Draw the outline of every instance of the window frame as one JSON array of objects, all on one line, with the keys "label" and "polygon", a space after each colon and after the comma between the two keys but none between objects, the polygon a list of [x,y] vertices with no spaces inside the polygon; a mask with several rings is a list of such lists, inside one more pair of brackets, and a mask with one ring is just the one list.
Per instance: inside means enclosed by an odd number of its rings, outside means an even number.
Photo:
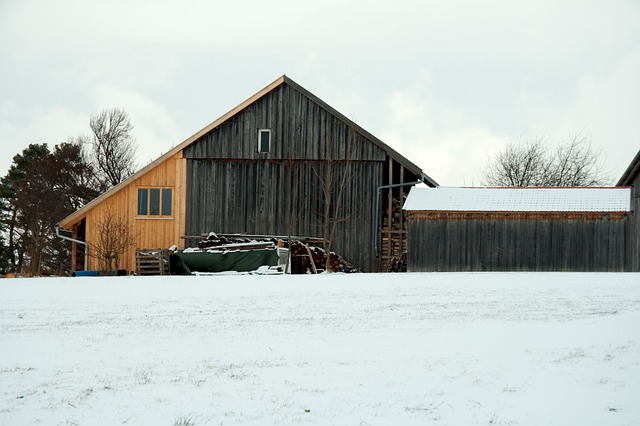
[{"label": "window frame", "polygon": [[[144,216],[148,215],[149,209],[149,187],[137,187],[137,216]],[[143,192],[145,194],[142,196]],[[145,213],[140,213],[144,211]]]},{"label": "window frame", "polygon": [[[173,208],[173,189],[164,187],[160,189],[161,194],[160,199],[160,216],[172,216]],[[169,210],[168,214],[165,214],[165,208],[167,205]],[[168,203],[169,204],[165,203],[167,193],[169,199]]]},{"label": "window frame", "polygon": [[[173,219],[173,194],[174,188],[172,187],[160,186],[139,186],[137,189],[137,210],[136,219]],[[157,194],[157,211],[156,213],[152,202],[153,194]],[[168,195],[169,201],[170,199],[168,206],[170,210],[167,215],[166,207],[167,207],[165,200]],[[143,193],[146,199],[142,200],[140,198]]]},{"label": "window frame", "polygon": [[[258,129],[258,141],[257,139],[258,146],[257,146],[259,155],[260,154],[266,154],[270,153],[271,143],[271,129],[267,128],[262,128]],[[265,152],[263,149],[263,135],[267,134],[267,149]]]}]

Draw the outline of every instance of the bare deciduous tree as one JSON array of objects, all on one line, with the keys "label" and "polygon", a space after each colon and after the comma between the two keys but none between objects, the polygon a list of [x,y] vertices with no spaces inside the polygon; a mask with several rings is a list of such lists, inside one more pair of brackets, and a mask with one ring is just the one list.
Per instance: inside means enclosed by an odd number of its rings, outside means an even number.
[{"label": "bare deciduous tree", "polygon": [[532,141],[522,141],[510,144],[502,151],[490,159],[481,177],[483,185],[492,186],[527,187],[535,186],[562,187],[590,186],[607,185],[610,180],[604,169],[600,150],[593,149],[589,138],[581,133],[577,133],[563,142],[554,150],[549,149],[549,141],[547,137],[538,138]]},{"label": "bare deciduous tree", "polygon": [[118,184],[135,173],[136,167],[135,158],[137,150],[132,134],[133,126],[126,112],[121,109],[114,108],[103,111],[96,115],[91,116],[90,123],[92,134],[89,138],[81,137],[82,142],[92,147],[90,155],[94,168],[94,172],[101,188],[103,191]]},{"label": "bare deciduous tree", "polygon": [[601,159],[602,150],[593,150],[589,136],[588,137],[579,133],[572,136],[558,147],[553,158],[552,166],[548,172],[548,184],[551,186],[599,186],[609,184],[611,180],[605,170],[603,162]]},{"label": "bare deciduous tree", "polygon": [[512,186],[516,187],[537,186],[541,186],[545,173],[545,167],[546,148],[544,139],[537,139],[534,141],[522,141],[518,144],[512,143],[507,146],[504,151],[499,152],[495,157],[491,158],[482,175],[482,181],[484,185],[493,186]]},{"label": "bare deciduous tree", "polygon": [[116,271],[119,267],[119,258],[126,250],[135,245],[135,235],[129,223],[125,221],[109,206],[105,211],[103,218],[96,223],[97,237],[97,241],[90,244],[89,255],[98,260],[101,270],[108,271]]},{"label": "bare deciduous tree", "polygon": [[[332,133],[327,142],[327,157],[321,171],[314,170],[322,192],[321,217],[324,249],[328,257],[327,262],[329,264],[331,250],[336,233],[337,225],[342,222],[352,219],[352,216],[346,213],[344,208],[344,204],[346,200],[348,185],[352,176],[350,164],[355,157],[355,153],[350,153],[346,161],[339,161],[334,158],[334,135]],[[330,271],[329,265],[325,270]]]}]

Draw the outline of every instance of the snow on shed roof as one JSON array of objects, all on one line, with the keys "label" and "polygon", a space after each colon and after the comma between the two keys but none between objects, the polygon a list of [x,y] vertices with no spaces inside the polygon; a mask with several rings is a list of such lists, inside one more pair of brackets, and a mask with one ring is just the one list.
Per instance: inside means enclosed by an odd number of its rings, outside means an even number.
[{"label": "snow on shed roof", "polygon": [[427,188],[413,187],[404,206],[404,210],[423,211],[485,211],[516,212],[630,212],[630,188],[613,187],[583,188],[486,188],[482,187],[472,188],[448,187]]}]

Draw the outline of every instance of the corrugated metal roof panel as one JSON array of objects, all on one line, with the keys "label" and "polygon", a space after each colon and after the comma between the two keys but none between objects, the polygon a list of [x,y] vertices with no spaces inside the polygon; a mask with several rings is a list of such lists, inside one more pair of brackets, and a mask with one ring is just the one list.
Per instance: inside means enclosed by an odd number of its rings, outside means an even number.
[{"label": "corrugated metal roof panel", "polygon": [[488,211],[521,212],[630,212],[630,188],[611,187],[587,188],[467,188],[451,187],[423,188],[413,187],[404,206],[404,210],[423,211]]}]

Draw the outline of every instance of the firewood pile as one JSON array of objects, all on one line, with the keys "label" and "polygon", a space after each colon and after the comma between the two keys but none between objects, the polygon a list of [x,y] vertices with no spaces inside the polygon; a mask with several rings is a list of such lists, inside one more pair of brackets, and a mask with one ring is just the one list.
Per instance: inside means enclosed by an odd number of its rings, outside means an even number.
[{"label": "firewood pile", "polygon": [[219,236],[212,232],[206,239],[197,243],[198,248],[202,250],[229,249],[229,248],[244,249],[249,249],[272,248],[276,247],[278,243],[278,239],[274,238],[256,240],[247,237],[239,236]]},{"label": "firewood pile", "polygon": [[319,247],[309,246],[299,241],[291,241],[291,250],[292,274],[309,273],[307,272],[315,273],[328,270],[335,272],[344,272],[348,273],[355,272],[360,272],[354,266],[339,255],[332,251],[328,256],[325,250]]}]

